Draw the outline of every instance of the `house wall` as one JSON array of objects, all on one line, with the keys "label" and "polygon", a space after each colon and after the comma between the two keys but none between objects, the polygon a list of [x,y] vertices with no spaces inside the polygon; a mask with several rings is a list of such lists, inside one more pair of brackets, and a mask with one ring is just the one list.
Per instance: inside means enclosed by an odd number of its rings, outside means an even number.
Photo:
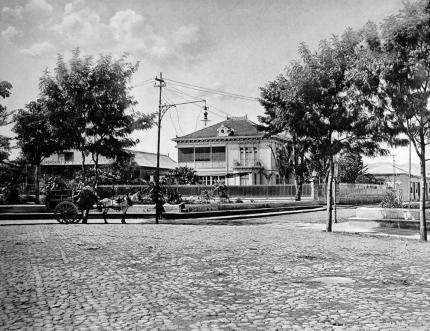
[{"label": "house wall", "polygon": [[[81,153],[77,151],[66,151],[62,153],[58,153],[54,154],[47,158],[43,159],[42,165],[81,165],[83,159]],[[99,159],[99,165],[103,165],[112,163],[112,160],[107,159],[106,157],[100,156]],[[87,156],[85,160],[85,165],[93,165],[94,163],[91,156]],[[68,154],[72,154],[72,160],[68,159]]]},{"label": "house wall", "polygon": [[[403,201],[409,201],[409,174],[400,173],[395,175],[394,187],[399,193]],[[419,176],[411,175],[411,183],[410,187],[411,193],[411,201],[418,201],[420,197],[420,187],[421,185]],[[393,174],[374,174],[375,178],[379,181],[381,181],[387,185],[388,187],[393,188]],[[429,197],[430,191],[430,187],[427,188],[427,194],[426,199],[430,198]],[[429,177],[426,181],[429,182]]]},{"label": "house wall", "polygon": [[[75,169],[79,169],[82,164],[82,156],[80,152],[75,150],[76,151],[66,151],[62,153],[54,154],[47,158],[42,162],[42,169],[46,170],[48,174],[53,174],[62,173],[63,169],[67,169],[69,167]],[[154,167],[139,166],[139,178],[153,181],[155,175],[156,169],[154,164]],[[99,165],[107,165],[112,163],[112,160],[102,156],[99,156]],[[164,168],[160,168],[160,175],[161,177],[165,176],[169,174],[170,169]],[[87,156],[85,160],[85,164],[90,166],[94,165],[91,156]],[[73,153],[72,160],[70,160],[70,156],[65,155]]]},{"label": "house wall", "polygon": [[[178,142],[176,147],[178,148],[178,161],[179,159],[179,148],[191,148],[217,146],[225,146],[226,150],[226,158],[225,167],[213,167],[210,162],[205,164],[199,164],[199,162],[178,162],[178,166],[186,166],[194,168],[199,176],[226,176],[225,181],[227,185],[263,185],[276,184],[276,176],[278,172],[276,166],[270,147],[276,144],[269,141],[226,141],[213,143],[209,142],[196,142],[190,143]],[[249,165],[254,165],[257,161],[261,163],[263,167],[246,167],[246,163],[241,156],[241,148],[250,148],[252,151],[252,159]],[[238,163],[244,166],[242,168],[237,165]],[[254,148],[256,148],[256,152],[254,155]]]}]

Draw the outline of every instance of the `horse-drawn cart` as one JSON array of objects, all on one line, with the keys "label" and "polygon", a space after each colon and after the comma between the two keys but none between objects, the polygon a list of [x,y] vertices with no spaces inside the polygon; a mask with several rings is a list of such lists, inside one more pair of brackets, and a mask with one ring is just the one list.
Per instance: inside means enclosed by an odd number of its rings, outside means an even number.
[{"label": "horse-drawn cart", "polygon": [[46,205],[49,210],[53,211],[54,215],[58,222],[66,224],[71,223],[77,223],[83,219],[87,210],[96,209],[102,212],[102,207],[96,194],[91,190],[87,188],[83,188],[76,191],[70,189],[58,190],[52,190],[47,193],[46,201]]},{"label": "horse-drawn cart", "polygon": [[122,216],[121,222],[125,224],[125,217],[128,209],[135,202],[140,200],[140,191],[132,195],[128,194],[120,197],[100,199],[93,189],[88,186],[86,186],[77,190],[72,190],[68,189],[64,190],[52,190],[48,191],[46,199],[46,205],[49,210],[53,211],[54,216],[59,223],[67,224],[72,223],[78,223],[82,220],[85,224],[88,219],[89,210],[97,210],[103,214],[104,222],[107,223],[107,215],[109,208],[123,213]]}]

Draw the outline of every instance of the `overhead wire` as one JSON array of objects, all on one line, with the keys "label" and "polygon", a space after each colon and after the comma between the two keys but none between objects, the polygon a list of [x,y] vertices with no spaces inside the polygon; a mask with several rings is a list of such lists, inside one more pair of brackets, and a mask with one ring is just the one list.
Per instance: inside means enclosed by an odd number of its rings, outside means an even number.
[{"label": "overhead wire", "polygon": [[152,83],[154,79],[155,78],[149,78],[143,81],[138,82],[131,87],[137,87],[145,85],[149,85],[149,83]]},{"label": "overhead wire", "polygon": [[[169,117],[175,131],[176,136],[178,136],[178,132],[175,125],[173,120],[171,116],[171,112],[169,112]],[[169,104],[170,103],[165,95],[163,95],[162,98],[165,103],[165,104]]]},{"label": "overhead wire", "polygon": [[[174,107],[176,114],[178,126],[180,132],[183,136],[184,133],[181,126],[178,113],[178,110],[176,106],[174,106]],[[166,96],[166,98],[169,104],[174,104],[174,103],[170,98]],[[170,115],[171,120],[173,121],[172,117]],[[171,114],[172,113],[168,114],[171,115]],[[176,127],[175,130],[176,132]],[[176,134],[177,136],[177,131]]]},{"label": "overhead wire", "polygon": [[[199,106],[195,105],[197,104],[191,104],[194,106],[199,108],[201,110],[196,118],[194,131],[198,130],[197,129],[199,119],[203,111],[203,108]],[[175,91],[171,91],[171,90],[168,92],[172,92],[174,93],[184,100],[186,101],[190,101],[180,94]],[[178,124],[179,122],[179,117],[177,109],[176,110],[177,117],[178,119]],[[194,98],[194,99],[198,97],[187,95],[190,97]],[[219,115],[215,113],[213,113],[219,116],[224,117],[220,115]],[[207,111],[209,111],[208,108]],[[167,87],[166,89],[168,90]]]},{"label": "overhead wire", "polygon": [[185,134],[184,133],[181,126],[179,118],[178,109],[175,107],[176,114],[178,126],[181,133],[181,134]]},{"label": "overhead wire", "polygon": [[[195,99],[199,97],[191,95],[190,94],[184,93],[180,90],[176,88],[174,88],[172,89],[169,85],[168,89],[166,86],[166,90],[167,90],[174,93],[178,96],[185,101],[191,101],[183,96],[182,94],[184,94],[188,97]],[[199,108],[201,110],[196,118],[194,131],[197,130],[198,122],[201,115],[204,109],[199,106],[195,105],[197,104],[191,104],[194,106]],[[210,110],[211,109],[206,108],[206,111],[218,116],[224,119],[226,117],[223,115],[221,115],[215,112]],[[179,122],[179,118],[178,116],[178,120]],[[226,112],[225,115],[226,113],[228,117],[228,115]]]},{"label": "overhead wire", "polygon": [[[183,96],[184,95],[186,95],[188,97],[195,98],[193,99],[197,98],[197,96],[193,96],[182,91],[174,87],[169,87],[171,86],[167,87],[166,88],[166,89],[170,89],[170,91],[174,93],[186,101],[191,101],[187,99]],[[221,115],[217,112],[213,111],[210,109],[208,109],[208,113],[209,112],[222,118],[224,118],[230,114],[218,109],[219,112],[224,114],[225,115]],[[198,107],[200,106],[194,105]],[[182,93],[183,95],[181,95]]]},{"label": "overhead wire", "polygon": [[258,98],[254,97],[247,96],[239,94],[210,88],[199,86],[197,85],[170,79],[164,79],[174,85],[179,85],[185,88],[195,89],[201,91],[209,93],[217,94],[245,100],[250,101],[258,101]]}]

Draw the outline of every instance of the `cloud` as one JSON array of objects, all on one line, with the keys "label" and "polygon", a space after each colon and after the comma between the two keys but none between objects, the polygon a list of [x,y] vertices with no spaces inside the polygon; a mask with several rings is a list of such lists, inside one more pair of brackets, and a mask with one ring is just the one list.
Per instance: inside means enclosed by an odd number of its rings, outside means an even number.
[{"label": "cloud", "polygon": [[30,14],[31,13],[32,15],[41,17],[42,16],[50,16],[53,12],[53,6],[50,4],[45,0],[30,0],[30,1],[24,8],[24,13]]},{"label": "cloud", "polygon": [[25,49],[23,49],[19,52],[21,53],[28,56],[35,57],[40,57],[45,55],[50,54],[56,53],[56,47],[46,40],[45,42],[42,42],[34,44],[30,47]]},{"label": "cloud", "polygon": [[85,8],[85,1],[83,0],[75,0],[71,3],[67,3],[65,6],[65,13],[66,15],[74,11],[80,10]]},{"label": "cloud", "polygon": [[142,15],[138,14],[132,10],[128,9],[128,10],[116,12],[110,19],[109,25],[112,30],[113,34],[114,34],[115,40],[120,41],[125,39],[127,40],[135,38],[135,34],[138,30],[139,26],[143,24],[144,20]]},{"label": "cloud", "polygon": [[108,26],[102,23],[100,15],[96,12],[85,7],[85,1],[79,0],[65,5],[64,14],[59,22],[50,27],[51,32],[59,38],[59,42],[66,48],[84,47],[89,47],[95,49],[102,49],[111,42],[111,35]]},{"label": "cloud", "polygon": [[[205,51],[208,42],[199,26],[192,24],[181,26],[172,31],[161,32],[140,12],[130,9],[125,9],[110,13],[105,12],[102,17],[100,12],[92,8],[89,1],[81,0],[74,0],[66,3],[59,13],[57,8],[55,14],[49,0],[30,0],[27,4],[3,9],[3,16],[7,14],[19,23],[7,23],[3,25],[2,36],[9,40],[19,37],[19,43],[23,54],[34,56],[43,53],[44,48],[53,49],[54,45],[61,52],[79,47],[85,52],[97,53],[108,52],[118,55],[124,53],[128,53],[135,58],[149,60],[155,63],[183,64],[198,59],[199,55]],[[34,45],[34,41],[40,42]]]},{"label": "cloud", "polygon": [[14,26],[8,26],[6,29],[1,32],[2,37],[7,40],[10,41],[16,37],[22,36],[23,35],[22,31],[17,30]]},{"label": "cloud", "polygon": [[47,0],[30,0],[24,5],[19,5],[12,7],[4,7],[1,12],[1,16],[0,21],[3,26],[11,26],[18,27],[21,32],[21,36],[24,37],[33,38],[36,31],[42,29],[46,26],[49,25],[52,19],[53,7]]},{"label": "cloud", "polygon": [[186,46],[195,43],[199,42],[201,36],[199,27],[193,24],[188,24],[190,25],[183,26],[173,33],[173,39],[177,45],[181,45]]},{"label": "cloud", "polygon": [[203,50],[205,43],[201,29],[197,25],[193,24],[182,26],[169,35],[165,36],[157,32],[153,25],[140,14],[132,10],[126,9],[115,13],[109,20],[109,24],[115,43],[115,48],[121,50],[136,54],[139,57],[148,57],[157,62],[183,62],[191,57],[193,58]]},{"label": "cloud", "polygon": [[22,19],[23,13],[22,15],[23,9],[23,7],[21,6],[17,6],[13,8],[5,7],[2,10],[2,17],[3,19],[8,18],[12,20],[21,19]]}]

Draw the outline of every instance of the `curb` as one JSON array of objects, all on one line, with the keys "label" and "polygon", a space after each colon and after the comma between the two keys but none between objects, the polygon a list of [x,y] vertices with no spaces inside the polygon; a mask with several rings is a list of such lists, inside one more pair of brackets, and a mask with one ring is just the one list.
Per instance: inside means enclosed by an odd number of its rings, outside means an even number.
[{"label": "curb", "polygon": [[[239,214],[228,213],[228,211],[222,211],[224,214],[204,213],[185,213],[188,217],[184,218],[182,214],[174,213],[164,214],[168,216],[161,219],[160,224],[188,224],[207,222],[235,220],[239,219],[264,217],[294,214],[313,212],[326,210],[324,207],[316,206],[311,207],[301,208],[302,209],[296,208],[288,210],[266,210],[262,213],[261,209],[258,213],[249,213],[250,210],[241,210],[248,212]],[[33,215],[36,216],[44,216],[39,218],[29,217],[29,214],[19,214],[20,218],[10,219],[12,218],[0,218],[0,226],[13,225],[49,224],[58,224],[51,213],[45,213],[42,215]],[[154,214],[127,214],[126,220],[129,219],[140,219],[145,221],[138,223],[147,224],[152,224],[151,220],[156,217]],[[117,213],[115,214],[108,214],[108,221],[114,219],[121,219],[122,215]],[[97,214],[90,215],[89,219],[98,220],[103,220],[102,216]],[[2,224],[2,221],[10,221],[6,224]],[[40,221],[44,220],[49,221],[46,223]],[[176,218],[174,217],[179,215],[182,217]],[[13,221],[17,221],[19,222],[9,223]],[[18,221],[23,221],[22,223]]]}]

